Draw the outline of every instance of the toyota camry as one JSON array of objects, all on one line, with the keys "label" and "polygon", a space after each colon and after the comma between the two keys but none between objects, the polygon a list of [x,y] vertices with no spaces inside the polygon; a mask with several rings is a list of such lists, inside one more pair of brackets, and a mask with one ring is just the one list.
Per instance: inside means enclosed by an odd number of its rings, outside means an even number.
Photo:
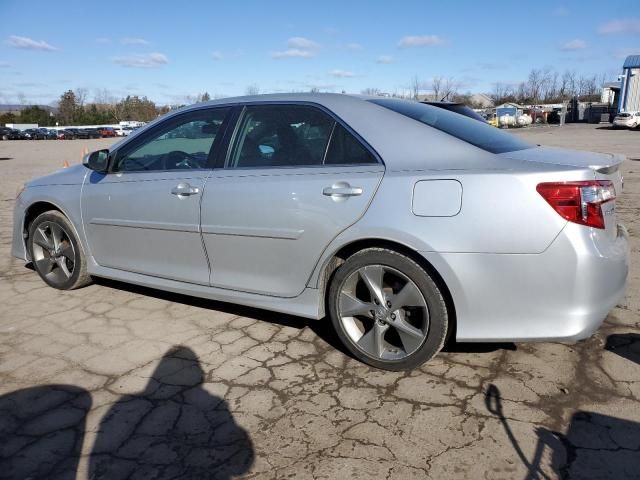
[{"label": "toyota camry", "polygon": [[330,321],[351,355],[375,367],[393,370],[410,369],[433,357],[449,338],[458,342],[579,340],[592,334],[624,293],[628,270],[627,231],[616,221],[615,200],[622,190],[621,156],[534,146],[507,132],[447,110],[407,100],[334,94],[276,94],[228,99],[198,104],[163,116],[107,149],[87,154],[83,163],[28,182],[16,198],[12,254],[30,264],[48,286],[65,290],[86,286],[95,276],[191,295]]}]

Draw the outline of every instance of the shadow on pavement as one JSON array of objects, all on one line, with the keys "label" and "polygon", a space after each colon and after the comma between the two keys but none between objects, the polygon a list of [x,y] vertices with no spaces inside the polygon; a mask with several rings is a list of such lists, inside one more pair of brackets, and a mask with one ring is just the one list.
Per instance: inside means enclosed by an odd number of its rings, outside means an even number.
[{"label": "shadow on pavement", "polygon": [[563,479],[601,478],[621,480],[639,478],[640,438],[640,423],[593,412],[578,411],[572,415],[566,433],[557,432],[544,428],[536,428],[537,439],[532,459],[528,458],[511,428],[503,410],[501,394],[496,385],[490,384],[485,395],[485,403],[487,410],[499,419],[518,457],[527,470],[526,480],[543,479],[551,478],[542,470],[541,463],[546,449],[550,450],[551,469]]},{"label": "shadow on pavement", "polygon": [[[344,346],[336,334],[330,320],[326,317],[320,320],[310,320],[302,317],[234,304],[169,292],[103,278],[94,278],[94,283],[106,287],[191,306],[219,311],[288,327],[301,329],[307,327],[326,343],[347,356],[354,358]],[[456,353],[489,353],[501,350],[517,350],[515,343],[457,343],[453,340],[449,340],[442,351]]]},{"label": "shadow on pavement", "polygon": [[192,478],[228,479],[247,472],[254,460],[254,450],[249,435],[236,424],[224,400],[213,395],[202,388],[204,373],[194,352],[186,347],[175,347],[164,355],[144,390],[137,394],[123,396],[103,417],[91,456],[89,478],[96,480],[101,479],[148,478],[159,479]]},{"label": "shadow on pavement", "polygon": [[[237,425],[224,400],[203,389],[204,373],[195,352],[185,347],[176,346],[164,355],[143,391],[119,398],[102,418],[89,461],[89,479],[95,480],[192,478],[226,480],[246,473],[253,463],[255,455],[252,442],[247,432]],[[92,404],[90,393],[78,387],[66,385],[47,385],[15,391],[0,397],[0,479],[75,479],[84,438],[86,418]]]},{"label": "shadow on pavement", "polygon": [[607,341],[605,347],[605,349],[637,364],[640,365],[640,334],[634,333],[628,333],[624,334],[612,334],[607,337]]},{"label": "shadow on pavement", "polygon": [[84,436],[86,415],[91,407],[91,395],[85,390],[71,385],[45,385],[25,389],[6,394],[0,397],[0,478],[23,479],[71,479],[75,478]]}]

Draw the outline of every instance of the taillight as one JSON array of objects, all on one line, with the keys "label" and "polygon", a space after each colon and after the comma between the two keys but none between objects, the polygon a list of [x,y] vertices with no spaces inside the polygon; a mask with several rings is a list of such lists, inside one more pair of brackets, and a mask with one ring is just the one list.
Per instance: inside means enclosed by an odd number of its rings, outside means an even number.
[{"label": "taillight", "polygon": [[553,207],[555,211],[568,221],[592,227],[605,229],[604,217],[601,206],[604,203],[615,199],[615,189],[612,182],[608,180],[598,180],[596,181],[556,182],[550,182],[538,184],[536,190]]}]

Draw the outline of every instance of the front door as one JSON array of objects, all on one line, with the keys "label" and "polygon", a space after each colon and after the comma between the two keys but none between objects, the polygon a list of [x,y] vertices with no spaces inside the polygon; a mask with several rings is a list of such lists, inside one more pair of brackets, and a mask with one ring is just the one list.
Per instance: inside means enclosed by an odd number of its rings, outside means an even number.
[{"label": "front door", "polygon": [[245,108],[240,119],[232,149],[224,169],[215,170],[207,181],[202,204],[202,230],[204,243],[211,263],[211,286],[284,297],[294,297],[302,292],[322,252],[335,236],[358,220],[365,212],[382,178],[384,167],[361,141],[328,114],[315,107],[295,105],[256,105]]},{"label": "front door", "polygon": [[207,285],[209,281],[209,267],[200,232],[200,204],[206,179],[210,172],[210,159],[221,138],[227,109],[202,109],[171,117],[130,141],[113,153],[114,158],[110,173],[104,175],[94,172],[84,184],[82,198],[82,212],[90,253],[101,266],[170,279]]}]

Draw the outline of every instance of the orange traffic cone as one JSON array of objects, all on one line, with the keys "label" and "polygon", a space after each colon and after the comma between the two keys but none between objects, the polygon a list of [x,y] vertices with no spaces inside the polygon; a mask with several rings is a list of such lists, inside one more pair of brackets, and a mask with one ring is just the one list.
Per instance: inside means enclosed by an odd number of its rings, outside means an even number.
[{"label": "orange traffic cone", "polygon": [[69,166],[69,164],[67,160],[64,160],[63,164],[63,168],[68,168]]}]

